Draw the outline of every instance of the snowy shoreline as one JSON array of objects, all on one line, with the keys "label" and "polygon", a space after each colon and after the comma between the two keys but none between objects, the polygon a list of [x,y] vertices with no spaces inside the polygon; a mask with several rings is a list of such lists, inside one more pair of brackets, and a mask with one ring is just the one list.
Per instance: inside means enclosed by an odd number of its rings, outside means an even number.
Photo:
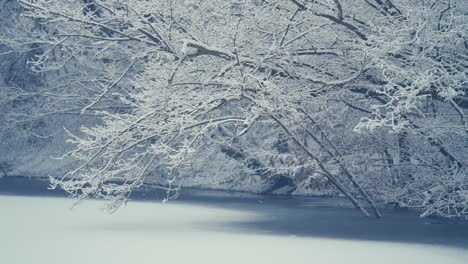
[{"label": "snowy shoreline", "polygon": [[[225,203],[256,204],[267,204],[271,203],[276,205],[280,204],[304,209],[310,207],[337,210],[348,210],[355,211],[356,209],[348,199],[344,197],[334,197],[311,195],[278,194],[270,193],[254,193],[246,191],[207,188],[201,187],[192,187],[182,187],[179,195],[174,199],[170,199],[170,202],[208,204],[220,204],[221,206]],[[40,196],[41,197],[69,197],[66,192],[58,188],[54,190],[49,189],[50,183],[48,178],[33,176],[8,176],[6,177],[0,177],[0,195]],[[404,215],[409,216],[415,220],[425,223],[464,224],[468,227],[468,221],[457,219],[451,219],[439,217],[421,218],[418,210],[414,208],[396,209],[390,206],[380,205],[379,208],[385,215]],[[145,184],[140,187],[133,190],[130,196],[130,201],[162,202],[167,196],[166,191],[159,188],[155,185],[151,184]]]},{"label": "snowy shoreline", "polygon": [[[183,187],[177,200],[197,200],[205,198],[214,197],[222,198],[222,200],[243,199],[255,201],[272,200],[282,200],[286,201],[307,199],[316,201],[316,206],[349,208],[354,208],[352,204],[344,197],[330,197],[314,195],[302,195],[263,193],[255,193],[246,191],[232,190],[202,187]],[[50,185],[49,179],[45,177],[33,176],[7,176],[5,177],[0,177],[0,194],[26,195],[29,196],[55,196],[64,197],[68,195],[61,189],[52,190],[48,189]],[[132,191],[131,200],[152,200],[159,201],[166,197],[166,193],[155,185],[151,184],[144,184],[144,185]]]},{"label": "snowy shoreline", "polygon": [[[262,221],[245,223],[236,227],[241,229],[266,230],[280,234],[293,234],[299,236],[320,236],[364,240],[369,240],[449,245],[468,249],[468,223],[436,218],[419,218],[416,211],[397,211],[389,209],[382,209],[383,219],[379,220],[365,218],[344,199],[340,198],[306,197],[275,195],[264,195],[241,192],[190,188],[183,188],[179,197],[168,202],[169,206],[177,205],[200,206],[214,208],[220,208],[238,211],[252,212],[263,215]],[[48,197],[62,198],[67,196],[63,190],[47,190],[49,182],[45,179],[22,177],[2,177],[0,181],[0,195],[13,197],[24,196],[41,198]],[[139,188],[133,192],[129,205],[139,203],[160,204],[165,195],[164,190]],[[74,199],[65,199],[71,208]],[[94,200],[90,203],[105,203],[99,200]]]},{"label": "snowy shoreline", "polygon": [[203,203],[176,200],[165,204],[152,202],[132,201],[110,216],[101,210],[104,201],[90,200],[70,210],[71,200],[59,197],[0,195],[0,209],[4,217],[0,218],[0,259],[2,263],[68,264],[87,263],[92,259],[94,263],[151,263],[157,262],[180,263],[267,263],[271,264],[291,261],[298,263],[322,262],[327,263],[391,264],[398,263],[427,264],[439,263],[462,264],[468,260],[468,229],[466,225],[433,224],[412,218],[406,214],[390,214],[381,220],[367,219],[354,210],[348,209],[305,207],[276,201],[260,203],[245,202],[240,199],[218,203],[213,197]]}]

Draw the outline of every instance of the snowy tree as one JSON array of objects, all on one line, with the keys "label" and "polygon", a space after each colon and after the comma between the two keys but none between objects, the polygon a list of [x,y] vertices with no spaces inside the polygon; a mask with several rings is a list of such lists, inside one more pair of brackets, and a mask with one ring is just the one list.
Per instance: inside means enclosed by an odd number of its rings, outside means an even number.
[{"label": "snowy tree", "polygon": [[[132,190],[143,183],[146,176],[157,170],[163,172],[169,193],[179,182],[180,174],[188,164],[212,166],[201,156],[211,145],[223,149],[240,162],[232,162],[264,175],[284,174],[303,184],[320,175],[365,214],[370,215],[357,198],[363,198],[379,218],[374,199],[423,208],[426,215],[462,216],[468,208],[466,165],[467,130],[466,113],[468,106],[466,76],[468,52],[466,13],[468,5],[465,1],[295,1],[139,1],[94,0],[90,1],[47,1],[19,0],[24,9],[23,16],[46,27],[35,36],[20,36],[22,42],[41,42],[42,52],[28,62],[36,72],[54,72],[58,83],[63,83],[66,91],[75,91],[81,100],[72,99],[81,114],[100,116],[102,123],[82,128],[83,135],[70,134],[70,142],[76,148],[65,155],[81,160],[82,164],[59,179],[52,179],[53,187],[59,186],[80,199],[90,195],[110,199],[111,211],[127,201]],[[247,156],[228,151],[231,147],[241,148]]]}]

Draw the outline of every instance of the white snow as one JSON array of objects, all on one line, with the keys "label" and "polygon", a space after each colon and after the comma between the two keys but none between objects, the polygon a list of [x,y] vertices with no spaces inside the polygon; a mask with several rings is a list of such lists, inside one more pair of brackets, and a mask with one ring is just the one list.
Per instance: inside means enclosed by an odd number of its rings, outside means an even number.
[{"label": "white snow", "polygon": [[230,210],[175,202],[166,204],[154,202],[131,202],[111,216],[99,209],[103,205],[101,201],[88,201],[70,211],[71,200],[62,198],[25,197],[15,196],[0,196],[0,263],[9,264],[67,264],[84,263],[88,264],[123,263],[201,263],[205,264],[278,263],[333,263],[386,264],[403,263],[418,264],[445,263],[449,264],[468,263],[468,250],[447,247],[413,244],[331,239],[318,237],[301,237],[290,234],[279,235],[273,233],[238,230],[229,223],[237,223],[245,221],[260,220],[263,216],[254,212]]}]

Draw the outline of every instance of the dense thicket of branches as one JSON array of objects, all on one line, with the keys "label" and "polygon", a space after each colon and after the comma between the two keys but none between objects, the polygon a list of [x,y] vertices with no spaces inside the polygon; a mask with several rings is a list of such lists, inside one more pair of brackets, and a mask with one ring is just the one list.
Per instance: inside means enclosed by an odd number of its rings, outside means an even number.
[{"label": "dense thicket of branches", "polygon": [[[115,209],[127,200],[132,189],[142,184],[149,175],[160,175],[160,182],[168,184],[169,190],[193,173],[217,176],[215,168],[233,182],[250,177],[288,177],[296,188],[322,188],[348,197],[363,213],[368,214],[357,198],[362,198],[378,217],[375,202],[394,203],[400,207],[421,207],[423,216],[438,215],[449,217],[465,216],[468,209],[468,127],[467,123],[468,95],[467,73],[468,65],[468,3],[463,0],[432,1],[380,0],[265,1],[261,0],[204,1],[186,0],[179,1],[53,0],[49,1],[19,0],[22,14],[14,19],[24,26],[2,31],[4,44],[14,51],[33,47],[36,51],[27,63],[33,71],[42,75],[47,88],[39,96],[48,102],[45,111],[97,116],[101,121],[98,125],[83,127],[81,136],[69,135],[75,150],[66,154],[82,161],[82,165],[51,183],[82,199],[91,195],[112,200],[111,209]],[[9,96],[17,96],[15,88]]]}]

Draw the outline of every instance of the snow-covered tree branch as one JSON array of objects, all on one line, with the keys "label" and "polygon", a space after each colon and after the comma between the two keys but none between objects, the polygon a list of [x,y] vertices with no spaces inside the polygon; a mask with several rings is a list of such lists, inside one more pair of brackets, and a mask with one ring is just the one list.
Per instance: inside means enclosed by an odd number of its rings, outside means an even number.
[{"label": "snow-covered tree branch", "polygon": [[[462,0],[440,1],[357,1],[322,0],[258,1],[204,1],[186,0],[178,1],[54,0],[48,1],[18,0],[22,8],[20,21],[38,26],[20,34],[5,31],[3,41],[13,50],[21,50],[27,42],[39,50],[28,60],[28,66],[43,77],[45,89],[35,94],[61,104],[51,106],[53,112],[71,112],[81,115],[92,115],[100,120],[94,125],[83,126],[81,135],[69,134],[73,150],[65,155],[79,159],[82,163],[59,179],[52,179],[52,186],[63,188],[75,197],[97,196],[111,200],[111,209],[116,209],[127,200],[131,192],[153,174],[159,176],[158,183],[167,183],[169,192],[190,174],[190,168],[205,166],[203,173],[210,174],[209,152],[228,156],[228,166],[250,170],[251,175],[267,178],[279,175],[290,178],[296,187],[309,188],[318,178],[329,183],[328,188],[347,197],[367,215],[366,204],[378,218],[377,202],[394,203],[400,206],[422,208],[422,215],[465,216],[468,209],[467,142],[468,86],[467,80],[468,58],[468,3]],[[7,97],[21,96],[22,91],[15,91]]]}]

